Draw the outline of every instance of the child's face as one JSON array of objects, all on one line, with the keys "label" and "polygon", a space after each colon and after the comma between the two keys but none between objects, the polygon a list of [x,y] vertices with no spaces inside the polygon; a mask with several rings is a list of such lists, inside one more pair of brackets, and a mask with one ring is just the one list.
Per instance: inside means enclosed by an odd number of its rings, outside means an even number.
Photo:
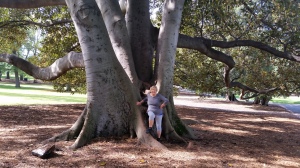
[{"label": "child's face", "polygon": [[150,88],[150,93],[155,94],[157,93],[157,90],[153,88],[151,90]]}]

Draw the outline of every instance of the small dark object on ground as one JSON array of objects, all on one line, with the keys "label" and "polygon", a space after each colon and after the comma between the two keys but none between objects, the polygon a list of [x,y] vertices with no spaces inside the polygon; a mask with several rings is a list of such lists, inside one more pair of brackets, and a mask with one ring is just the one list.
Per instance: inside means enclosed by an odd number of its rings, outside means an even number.
[{"label": "small dark object on ground", "polygon": [[33,150],[32,153],[32,155],[36,156],[43,159],[47,159],[47,158],[51,157],[52,153],[53,154],[55,149],[55,145],[53,144],[47,144],[43,146]]}]

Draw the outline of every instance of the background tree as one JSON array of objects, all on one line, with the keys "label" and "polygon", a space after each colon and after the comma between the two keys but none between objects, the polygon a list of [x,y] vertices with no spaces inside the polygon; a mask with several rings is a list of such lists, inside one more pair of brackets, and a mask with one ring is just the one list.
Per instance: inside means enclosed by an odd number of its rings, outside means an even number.
[{"label": "background tree", "polygon": [[[278,1],[253,1],[249,2],[241,1],[224,1],[227,3],[220,3],[222,1],[198,1],[195,3],[191,3],[192,8],[185,13],[190,17],[183,17],[181,32],[194,36],[202,37],[208,46],[219,47],[218,50],[232,56],[235,62],[235,66],[231,72],[228,82],[232,81],[232,87],[228,87],[228,91],[236,93],[252,93],[251,97],[259,97],[267,94],[276,96],[281,95],[287,96],[292,92],[285,92],[277,82],[282,76],[277,75],[278,66],[285,66],[282,64],[273,64],[278,59],[265,52],[264,46],[260,48],[264,50],[257,50],[255,46],[248,41],[243,41],[249,43],[243,47],[235,48],[231,48],[239,45],[238,42],[245,39],[250,39],[257,42],[262,42],[280,50],[288,46],[293,46],[295,49],[290,49],[290,51],[296,51],[296,47],[293,42],[289,43],[295,39],[300,38],[296,31],[299,18],[299,14],[292,2]],[[191,64],[182,64],[189,58],[183,57],[177,57],[177,61],[176,65],[181,65],[178,71],[179,72],[183,69],[195,69],[186,71],[187,73],[177,73],[178,83],[185,79],[189,79],[188,83],[184,82],[186,87],[195,90],[205,90],[210,87],[210,92],[217,94],[221,92],[223,87],[219,87],[218,84],[212,84],[217,78],[219,74],[209,83],[204,84],[204,82],[197,84],[197,78],[194,78],[196,68],[196,66],[188,66]],[[190,50],[182,50],[186,52],[179,52],[185,55],[191,55]],[[202,77],[208,80],[205,76],[216,74],[213,70],[210,70],[211,74],[208,73]],[[221,45],[222,42],[227,43],[225,42],[232,41],[230,46]],[[215,41],[209,41],[209,39],[214,39],[218,40],[219,45],[214,45]],[[201,54],[197,53],[194,57],[201,57]],[[295,84],[292,88],[298,87]],[[264,74],[264,76],[259,76],[259,74]],[[239,88],[245,91],[241,91],[237,88]],[[207,68],[212,66],[205,66]],[[203,69],[199,70],[205,72]],[[242,98],[245,99],[244,95]]]},{"label": "background tree", "polygon": [[[34,15],[38,16],[43,22],[42,26],[36,25],[41,31],[42,42],[42,47],[40,47],[40,54],[36,55],[32,59],[33,63],[37,65],[42,67],[46,67],[52,64],[55,60],[60,58],[62,54],[63,55],[71,51],[81,52],[80,45],[78,41],[74,27],[71,20],[70,15],[66,6],[59,6],[55,7],[48,7],[36,9],[33,12]],[[60,92],[71,91],[72,93],[77,92],[81,93],[85,93],[86,88],[85,81],[85,74],[83,69],[78,68],[68,72],[62,76],[52,82],[54,89]]]},{"label": "background tree", "polygon": [[[24,27],[12,27],[8,29],[1,29],[0,31],[3,36],[1,36],[0,41],[1,42],[3,47],[1,50],[3,52],[10,52],[16,54],[19,56],[19,52],[18,55],[17,53],[20,49],[23,42],[26,37],[26,28]],[[7,27],[8,22],[12,21],[9,19],[13,19],[13,23],[16,19],[21,19],[22,17],[26,17],[26,11],[7,9],[1,9],[1,13],[3,17],[1,19],[0,23],[0,27]],[[15,79],[16,87],[20,87],[18,68],[16,67],[11,67],[10,65],[6,65],[7,74],[5,78],[10,79],[10,75],[9,75],[11,70],[13,71],[15,75]]]},{"label": "background tree", "polygon": [[[177,116],[173,101],[173,87],[176,47],[195,50],[211,59],[201,58],[202,62],[194,65],[202,67],[222,68],[222,78],[228,93],[235,87],[242,89],[242,93],[249,91],[256,95],[265,94],[278,89],[276,88],[258,90],[245,85],[239,81],[243,70],[233,69],[237,64],[234,56],[234,48],[255,48],[276,57],[298,62],[299,58],[294,51],[297,47],[297,40],[299,36],[297,32],[297,25],[291,25],[292,29],[283,29],[273,17],[281,15],[274,12],[279,9],[288,9],[295,13],[291,20],[298,18],[298,10],[291,7],[291,3],[268,1],[195,1],[186,1],[185,7],[182,0],[165,0],[162,6],[159,1],[153,1],[152,5],[160,7],[162,12],[161,20],[156,21],[161,28],[154,28],[150,20],[150,1],[128,0],[125,8],[120,8],[116,0],[93,0],[39,1],[35,3],[28,3],[24,0],[17,3],[8,3],[1,1],[0,6],[18,8],[38,7],[50,5],[62,5],[66,3],[71,15],[82,53],[69,52],[63,57],[54,61],[49,67],[41,68],[17,58],[11,54],[1,54],[0,61],[8,62],[19,67],[27,73],[37,78],[45,80],[54,80],[71,69],[85,67],[87,90],[87,104],[82,114],[71,128],[49,140],[57,140],[61,139],[68,140],[78,137],[72,147],[76,148],[86,144],[93,138],[99,136],[119,136],[126,135],[137,136],[139,141],[151,146],[162,147],[159,143],[145,133],[145,124],[142,120],[146,113],[140,113],[146,109],[138,109],[135,103],[149,86],[157,84],[161,93],[170,99],[170,103],[165,110],[163,129],[163,135],[166,139],[184,141],[181,136],[193,137],[193,135]],[[221,78],[219,68],[210,77],[205,83],[212,84],[214,80]],[[265,64],[272,61],[265,60],[261,65],[266,73],[275,68]],[[181,14],[184,8],[183,21],[182,34],[179,33]],[[249,55],[249,59],[255,57],[257,55]],[[259,31],[261,38],[256,38]],[[237,60],[244,55],[237,55]],[[180,50],[184,52],[188,50]],[[184,67],[180,69],[188,69]]]}]

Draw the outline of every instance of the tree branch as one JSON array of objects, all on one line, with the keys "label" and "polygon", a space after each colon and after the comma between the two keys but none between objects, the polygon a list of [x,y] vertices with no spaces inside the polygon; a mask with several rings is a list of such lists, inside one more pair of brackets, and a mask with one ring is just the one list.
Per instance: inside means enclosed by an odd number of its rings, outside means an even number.
[{"label": "tree branch", "polygon": [[48,80],[53,80],[59,77],[64,74],[69,70],[70,70],[74,68],[84,68],[84,63],[82,53],[70,52],[65,56],[56,60],[53,64],[47,67],[43,68],[38,67],[23,59],[11,54],[0,54],[0,62],[5,62],[13,65],[24,71],[26,73],[32,76],[37,79],[45,80],[50,81]]},{"label": "tree branch", "polygon": [[55,6],[62,5],[66,5],[65,0],[1,0],[0,3],[0,7],[15,8],[23,9],[34,8],[49,6]]},{"label": "tree branch", "polygon": [[298,62],[300,62],[300,56],[294,54],[289,52],[283,52],[276,49],[264,43],[251,40],[237,40],[228,42],[222,41],[213,40],[202,38],[204,44],[210,47],[230,48],[235,47],[244,46],[248,46],[256,48],[267,52],[272,54],[277,57],[282,58],[293,61]]},{"label": "tree branch", "polygon": [[54,21],[43,23],[39,23],[31,21],[26,20],[23,20],[19,21],[14,21],[0,22],[0,28],[5,28],[15,26],[33,25],[34,25],[42,27],[50,27],[56,25],[68,23],[72,23],[72,20],[62,20]]},{"label": "tree branch", "polygon": [[216,50],[210,47],[204,43],[203,38],[201,38],[195,37],[195,38],[188,36],[180,34],[179,33],[179,37],[177,47],[182,48],[194,49],[197,50],[202,53],[211,58],[224,63],[231,69],[235,66],[235,63],[232,57],[227,55],[224,53]]},{"label": "tree branch", "polygon": [[[243,83],[237,82],[230,82],[230,87],[236,87],[242,89],[242,92],[240,96],[240,99],[249,99],[255,97],[256,97],[261,94],[267,94],[271,92],[273,92],[277,90],[279,90],[279,88],[273,88],[265,90],[257,90],[253,88],[251,88],[247,86],[242,84]],[[252,96],[248,97],[245,98],[244,96],[247,91],[255,93]]]}]

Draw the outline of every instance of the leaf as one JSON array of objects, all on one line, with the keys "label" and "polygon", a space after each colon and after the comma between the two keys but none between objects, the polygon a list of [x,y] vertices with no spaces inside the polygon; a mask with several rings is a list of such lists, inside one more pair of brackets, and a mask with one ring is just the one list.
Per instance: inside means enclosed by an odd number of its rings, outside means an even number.
[{"label": "leaf", "polygon": [[140,163],[146,163],[146,160],[142,159],[141,158]]},{"label": "leaf", "polygon": [[98,164],[101,166],[105,166],[106,164],[106,162],[104,161],[102,161]]}]

